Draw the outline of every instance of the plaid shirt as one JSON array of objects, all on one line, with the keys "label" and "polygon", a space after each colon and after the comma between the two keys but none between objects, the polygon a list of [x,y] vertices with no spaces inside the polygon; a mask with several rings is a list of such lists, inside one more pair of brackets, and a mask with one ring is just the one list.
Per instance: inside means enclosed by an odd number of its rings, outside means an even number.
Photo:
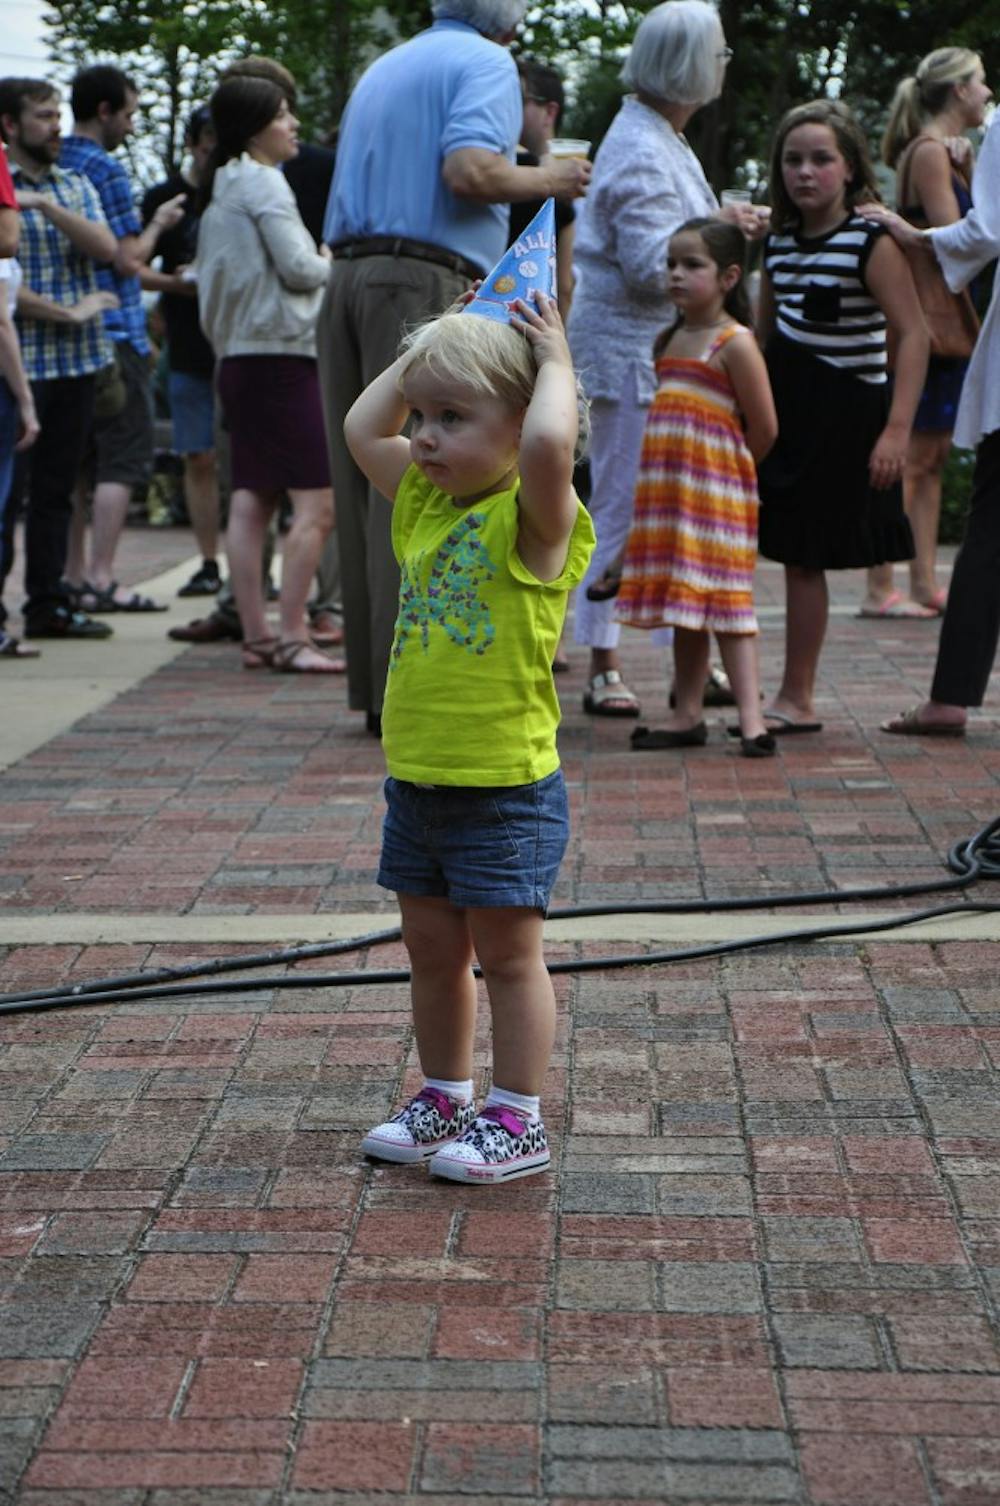
[{"label": "plaid shirt", "polygon": [[[89,138],[70,134],[62,140],[59,160],[62,167],[84,175],[97,190],[105,218],[116,238],[141,235],[143,229],[128,177],[122,164]],[[111,268],[100,268],[98,274],[99,286],[119,297],[120,307],[105,314],[105,326],[113,341],[127,340],[140,355],[149,355],[150,347],[138,276],[121,276]]]},{"label": "plaid shirt", "polygon": [[[86,294],[98,291],[97,263],[82,253],[38,210],[28,209],[21,212],[21,233],[18,254],[26,288],[63,306],[72,306]],[[91,319],[81,326],[59,324],[17,316],[24,368],[32,381],[89,375],[110,363],[113,351],[100,318]],[[10,163],[14,186],[50,196],[64,208],[99,224],[105,221],[96,192],[84,177],[54,166],[37,180],[26,176],[14,162]]]}]

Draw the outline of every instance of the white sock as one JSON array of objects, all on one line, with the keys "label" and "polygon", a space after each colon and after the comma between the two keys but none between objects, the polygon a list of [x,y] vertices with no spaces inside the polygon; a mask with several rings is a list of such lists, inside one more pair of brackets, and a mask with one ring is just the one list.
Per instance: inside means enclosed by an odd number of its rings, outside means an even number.
[{"label": "white sock", "polygon": [[425,1077],[425,1085],[435,1089],[444,1094],[457,1104],[463,1106],[469,1103],[473,1096],[473,1079],[462,1081],[454,1081]]},{"label": "white sock", "polygon": [[493,1085],[488,1092],[486,1106],[506,1107],[512,1110],[526,1123],[536,1122],[540,1116],[540,1097],[515,1093]]}]

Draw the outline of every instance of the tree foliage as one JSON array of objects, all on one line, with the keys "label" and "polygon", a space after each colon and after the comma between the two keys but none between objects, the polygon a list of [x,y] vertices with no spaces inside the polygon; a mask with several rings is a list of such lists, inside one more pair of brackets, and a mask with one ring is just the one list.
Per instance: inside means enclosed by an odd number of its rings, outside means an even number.
[{"label": "tree foliage", "polygon": [[[766,167],[771,137],[782,114],[793,104],[831,93],[842,95],[856,109],[874,141],[879,133],[895,86],[927,52],[944,45],[964,45],[982,54],[988,78],[1000,79],[1000,0],[951,0],[947,8],[937,0],[718,0],[721,21],[733,54],[722,99],[695,115],[688,132],[716,188],[744,183],[755,187]],[[652,4],[561,0],[529,11],[523,35],[523,46],[563,68],[572,86],[573,102],[566,121],[567,133],[599,140],[614,114],[622,93],[617,74],[637,25]]]},{"label": "tree foliage", "polygon": [[182,151],[184,120],[194,105],[208,99],[224,66],[235,58],[255,52],[275,57],[291,70],[300,87],[299,109],[306,138],[323,139],[337,122],[356,74],[376,52],[419,28],[429,19],[422,0],[320,0],[287,0],[272,9],[264,0],[49,0],[45,20],[53,59],[71,71],[98,60],[116,62],[135,79],[141,99],[139,177],[143,163],[168,172],[176,169]]},{"label": "tree foliage", "polygon": [[[177,165],[185,113],[210,93],[219,71],[232,57],[254,51],[278,57],[297,77],[305,136],[321,140],[335,127],[356,77],[377,52],[420,29],[429,19],[427,0],[224,0],[49,0],[48,22],[56,60],[74,66],[100,58],[117,60],[137,77],[155,153],[166,169]],[[714,185],[759,184],[776,121],[791,104],[830,92],[842,94],[858,111],[874,140],[897,82],[932,48],[957,42],[982,53],[989,77],[1000,79],[1000,0],[875,0],[718,0],[722,24],[734,52],[722,98],[693,117],[689,134]],[[569,82],[571,105],[563,130],[599,141],[621,101],[618,69],[650,0],[553,0],[530,7],[516,46],[559,66]]]}]

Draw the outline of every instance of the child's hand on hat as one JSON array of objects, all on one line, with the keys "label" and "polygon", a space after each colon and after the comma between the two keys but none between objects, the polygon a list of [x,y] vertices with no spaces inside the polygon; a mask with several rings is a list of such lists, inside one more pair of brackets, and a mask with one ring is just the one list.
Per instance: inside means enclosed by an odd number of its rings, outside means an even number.
[{"label": "child's hand on hat", "polygon": [[533,348],[536,363],[540,368],[546,361],[554,361],[572,368],[572,361],[561,318],[556,301],[537,289],[534,293],[534,305],[523,299],[516,299],[511,308],[510,321],[513,327],[525,334]]},{"label": "child's hand on hat", "polygon": [[473,301],[482,285],[482,279],[476,279],[469,288],[462,292],[444,312],[444,316],[461,313],[468,304]]}]

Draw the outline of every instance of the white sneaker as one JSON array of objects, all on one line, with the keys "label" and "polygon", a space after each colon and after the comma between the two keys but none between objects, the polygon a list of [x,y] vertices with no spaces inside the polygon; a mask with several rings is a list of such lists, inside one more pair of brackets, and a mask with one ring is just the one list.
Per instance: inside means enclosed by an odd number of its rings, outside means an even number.
[{"label": "white sneaker", "polygon": [[362,1153],[375,1158],[398,1163],[413,1163],[427,1160],[439,1150],[455,1141],[475,1121],[476,1109],[473,1100],[465,1105],[458,1104],[436,1088],[426,1086],[391,1119],[373,1128],[362,1142]]},{"label": "white sneaker", "polygon": [[540,1120],[526,1123],[512,1110],[504,1106],[492,1105],[485,1108],[462,1135],[433,1155],[428,1169],[432,1175],[464,1182],[497,1183],[543,1171],[550,1165],[550,1156],[545,1128]]}]

